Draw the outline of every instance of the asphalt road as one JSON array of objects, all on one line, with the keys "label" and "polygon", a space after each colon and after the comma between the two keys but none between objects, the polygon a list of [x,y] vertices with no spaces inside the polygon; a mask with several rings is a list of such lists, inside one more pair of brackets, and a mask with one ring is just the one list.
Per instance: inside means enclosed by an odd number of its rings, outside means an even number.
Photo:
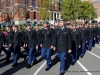
[{"label": "asphalt road", "polygon": [[[46,72],[45,69],[46,61],[42,59],[42,57],[41,56],[37,57],[38,63],[30,68],[31,69],[28,69],[25,67],[27,63],[27,61],[22,61],[25,59],[20,58],[18,62],[19,64],[19,65],[15,67],[12,67],[11,68],[13,55],[12,54],[11,59],[10,58],[11,63],[7,64],[4,64],[6,55],[2,52],[1,56],[0,57],[0,75],[59,75],[60,62],[57,61],[56,55],[53,55],[52,58],[52,66],[50,70]],[[70,65],[71,58],[72,57],[68,56],[66,66],[67,67],[65,73],[65,75],[100,75],[100,44],[98,44],[90,51],[86,51],[85,56],[83,58],[79,58],[79,59],[74,65]]]}]

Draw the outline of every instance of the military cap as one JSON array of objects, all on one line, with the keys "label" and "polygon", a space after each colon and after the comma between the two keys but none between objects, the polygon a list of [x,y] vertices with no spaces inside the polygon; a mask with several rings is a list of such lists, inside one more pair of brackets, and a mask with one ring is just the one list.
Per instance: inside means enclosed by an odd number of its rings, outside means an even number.
[{"label": "military cap", "polygon": [[57,19],[57,22],[60,22],[60,19]]},{"label": "military cap", "polygon": [[27,25],[26,23],[26,26],[30,26],[32,25],[28,23]]},{"label": "military cap", "polygon": [[45,24],[49,24],[48,20],[46,20],[42,23]]},{"label": "military cap", "polygon": [[6,27],[10,27],[10,25],[6,25]]},{"label": "military cap", "polygon": [[71,25],[76,27],[78,25],[76,24]]},{"label": "military cap", "polygon": [[18,27],[18,25],[13,25],[13,27]]},{"label": "military cap", "polygon": [[51,26],[53,26],[53,24],[48,24]]},{"label": "military cap", "polygon": [[64,19],[60,19],[59,22],[62,21],[66,21]]}]

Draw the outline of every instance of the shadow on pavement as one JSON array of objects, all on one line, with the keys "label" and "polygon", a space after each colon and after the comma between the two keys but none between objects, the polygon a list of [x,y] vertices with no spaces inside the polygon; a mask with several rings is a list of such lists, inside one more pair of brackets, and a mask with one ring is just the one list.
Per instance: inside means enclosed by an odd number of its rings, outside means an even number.
[{"label": "shadow on pavement", "polygon": [[20,63],[16,66],[9,69],[0,75],[11,75],[15,73],[26,66],[26,63],[22,62]]}]

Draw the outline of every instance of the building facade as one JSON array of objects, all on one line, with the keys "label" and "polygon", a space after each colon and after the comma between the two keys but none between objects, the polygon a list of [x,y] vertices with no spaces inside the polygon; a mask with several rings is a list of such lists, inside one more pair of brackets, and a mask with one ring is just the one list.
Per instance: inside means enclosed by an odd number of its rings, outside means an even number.
[{"label": "building facade", "polygon": [[[0,22],[8,21],[14,18],[15,24],[16,24],[26,23],[26,21],[35,22],[39,23],[41,20],[40,21],[39,8],[39,0],[0,0]],[[60,17],[60,1],[62,0],[57,0],[57,3],[55,4],[55,8],[53,12],[53,17],[52,21],[57,21],[55,20],[60,19],[61,15]]]},{"label": "building facade", "polygon": [[95,8],[95,9],[97,13],[98,19],[94,19],[97,20],[99,23],[100,21],[100,0],[89,0],[89,2],[91,2]]}]

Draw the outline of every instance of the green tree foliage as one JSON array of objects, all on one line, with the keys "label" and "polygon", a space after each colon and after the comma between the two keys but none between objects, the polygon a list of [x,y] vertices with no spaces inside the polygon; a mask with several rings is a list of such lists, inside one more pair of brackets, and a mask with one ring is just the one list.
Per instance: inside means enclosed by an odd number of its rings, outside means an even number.
[{"label": "green tree foliage", "polygon": [[80,8],[80,17],[83,17],[85,19],[93,19],[97,17],[97,14],[93,5],[93,4],[90,3],[86,1],[82,2],[81,1]]},{"label": "green tree foliage", "polygon": [[85,2],[81,2],[81,0],[62,0],[61,7],[61,14],[64,19],[68,19],[68,20],[72,19],[75,20],[80,17],[80,18],[89,19],[90,17],[90,15],[92,19],[96,17],[96,14],[95,9],[92,4],[86,1]]},{"label": "green tree foliage", "polygon": [[56,1],[57,0],[39,0],[40,9],[39,7],[40,15],[40,19],[43,20],[52,18],[52,16],[51,16],[53,12],[52,12],[54,8]]}]

